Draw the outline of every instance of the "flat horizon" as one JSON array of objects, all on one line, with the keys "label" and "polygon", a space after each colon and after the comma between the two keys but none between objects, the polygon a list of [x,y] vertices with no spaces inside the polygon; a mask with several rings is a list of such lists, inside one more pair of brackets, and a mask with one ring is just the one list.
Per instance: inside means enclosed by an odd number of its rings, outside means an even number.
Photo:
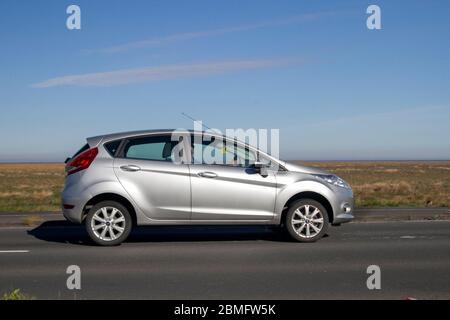
[{"label": "flat horizon", "polygon": [[[294,162],[292,161],[313,162],[450,162],[450,159],[386,159],[378,160],[365,159],[357,160],[359,159],[350,160],[340,159],[326,160],[328,159],[322,160],[316,160],[294,159],[280,159],[283,161]],[[64,164],[64,162],[52,161],[9,161],[3,162],[5,161],[0,161],[0,165],[7,164]]]}]

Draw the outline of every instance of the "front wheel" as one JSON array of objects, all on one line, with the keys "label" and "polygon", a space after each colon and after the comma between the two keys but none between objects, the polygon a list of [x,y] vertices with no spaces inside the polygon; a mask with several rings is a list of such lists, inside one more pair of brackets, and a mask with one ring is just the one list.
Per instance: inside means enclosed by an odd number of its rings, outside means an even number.
[{"label": "front wheel", "polygon": [[318,202],[311,199],[302,199],[291,204],[286,215],[285,226],[289,235],[295,240],[301,242],[314,242],[323,237],[328,229],[329,220],[327,210]]},{"label": "front wheel", "polygon": [[103,246],[113,246],[122,243],[130,234],[132,226],[132,219],[127,209],[120,203],[113,201],[102,201],[91,208],[87,215],[85,223],[87,231],[91,239],[96,243]]}]

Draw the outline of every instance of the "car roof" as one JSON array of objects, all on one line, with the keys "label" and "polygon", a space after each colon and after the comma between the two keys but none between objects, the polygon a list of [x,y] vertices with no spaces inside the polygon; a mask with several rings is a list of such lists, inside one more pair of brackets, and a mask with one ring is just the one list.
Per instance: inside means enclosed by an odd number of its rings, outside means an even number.
[{"label": "car roof", "polygon": [[[99,144],[100,142],[104,142],[118,139],[122,139],[128,137],[151,134],[162,133],[171,133],[177,129],[153,129],[151,130],[142,130],[122,132],[108,134],[95,136],[87,138],[89,145],[93,146]],[[179,130],[182,131],[187,132],[190,130]]]},{"label": "car roof", "polygon": [[[149,130],[142,130],[122,132],[102,135],[95,136],[87,138],[88,144],[92,147],[105,142],[131,137],[154,134],[163,134],[172,133],[176,131],[180,133],[198,133],[215,136],[221,136],[226,139],[232,140],[232,137],[228,137],[224,135],[219,134],[215,134],[214,132],[188,130],[184,129],[153,129]],[[241,141],[237,141],[260,153],[282,164],[282,161],[261,150],[256,147]]]},{"label": "car roof", "polygon": [[[150,135],[153,134],[170,134],[174,132],[183,133],[194,133],[208,135],[216,136],[220,136],[227,139],[233,139],[232,137],[228,137],[222,134],[212,132],[204,131],[181,129],[152,129],[150,130],[143,130],[122,132],[102,135],[95,136],[87,138],[88,144],[91,146],[97,145],[101,142],[105,142],[131,137]],[[248,144],[244,142],[240,143]]]}]

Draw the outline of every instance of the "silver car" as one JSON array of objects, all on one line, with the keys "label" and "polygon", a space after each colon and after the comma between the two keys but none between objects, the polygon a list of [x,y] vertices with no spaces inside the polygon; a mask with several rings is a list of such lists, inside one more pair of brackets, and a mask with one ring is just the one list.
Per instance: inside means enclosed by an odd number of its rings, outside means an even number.
[{"label": "silver car", "polygon": [[[281,161],[247,144],[218,135],[191,131],[177,132],[178,139],[174,140],[174,130],[150,130],[106,135],[88,138],[85,146],[71,158],[66,160],[66,176],[64,189],[62,193],[62,204],[64,216],[71,222],[85,224],[87,232],[94,242],[101,245],[116,245],[124,241],[129,235],[134,225],[270,225],[282,227],[292,239],[302,242],[314,242],[326,233],[329,224],[338,225],[352,220],[354,202],[352,190],[346,182],[337,176],[318,169],[300,166]],[[203,161],[202,152],[222,157],[224,161]]]}]

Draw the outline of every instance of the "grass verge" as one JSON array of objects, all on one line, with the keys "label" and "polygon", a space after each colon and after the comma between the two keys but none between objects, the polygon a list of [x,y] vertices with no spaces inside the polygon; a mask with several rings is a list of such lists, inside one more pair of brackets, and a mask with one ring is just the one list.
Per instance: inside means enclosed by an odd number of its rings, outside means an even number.
[{"label": "grass verge", "polygon": [[14,289],[14,290],[8,293],[3,294],[1,300],[33,300],[36,298],[32,296],[27,294],[22,293],[20,289]]},{"label": "grass verge", "polygon": [[[330,171],[340,176],[350,183],[354,190],[357,207],[450,207],[450,161],[391,161],[387,162],[367,161],[343,162],[310,162],[296,161],[301,164],[316,167]],[[64,164],[0,164],[0,212],[35,212],[60,211],[60,194],[64,180]],[[34,221],[27,221],[24,223],[34,223]]]}]

